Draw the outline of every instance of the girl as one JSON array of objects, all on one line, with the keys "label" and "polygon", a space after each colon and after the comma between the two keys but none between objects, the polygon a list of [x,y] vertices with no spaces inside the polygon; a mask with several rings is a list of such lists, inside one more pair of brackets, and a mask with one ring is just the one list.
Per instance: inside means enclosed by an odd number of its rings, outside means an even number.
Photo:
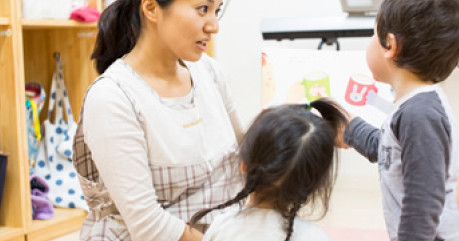
[{"label": "girl", "polygon": [[117,0],[103,12],[98,25],[99,31],[93,56],[100,76],[89,89],[85,98],[75,139],[73,160],[90,210],[81,230],[80,240],[129,240],[154,241],[202,240],[202,232],[212,220],[211,216],[205,219],[198,225],[199,229],[192,232],[187,223],[196,211],[228,200],[241,188],[242,176],[238,174],[238,163],[224,158],[235,151],[241,130],[232,100],[215,61],[203,53],[212,35],[218,32],[218,20],[222,0]]},{"label": "girl", "polygon": [[[239,156],[242,170],[245,175],[245,186],[233,199],[215,207],[200,211],[193,216],[191,223],[195,223],[212,211],[218,209],[223,209],[237,203],[241,203],[247,196],[249,201],[242,208],[232,207],[214,221],[205,235],[204,240],[232,241],[251,240],[328,240],[325,234],[313,225],[297,217],[298,210],[303,206],[321,201],[325,215],[334,182],[336,165],[333,160],[335,150],[334,146],[337,134],[347,123],[347,119],[332,101],[321,99],[306,105],[285,105],[265,110],[256,119],[247,132],[240,147]],[[311,108],[317,110],[322,117],[312,113]]]}]

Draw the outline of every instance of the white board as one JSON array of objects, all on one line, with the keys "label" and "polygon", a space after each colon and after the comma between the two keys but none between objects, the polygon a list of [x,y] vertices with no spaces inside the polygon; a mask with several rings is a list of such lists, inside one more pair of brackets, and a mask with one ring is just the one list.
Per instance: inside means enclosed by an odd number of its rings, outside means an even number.
[{"label": "white board", "polygon": [[[384,83],[374,82],[370,71],[367,66],[366,62],[365,51],[328,51],[297,49],[275,48],[263,48],[262,75],[262,107],[266,108],[277,105],[287,103],[308,103],[311,99],[311,93],[317,90],[305,83],[316,77],[323,77],[328,75],[329,90],[327,94],[335,99],[349,111],[363,118],[373,125],[379,127],[385,119],[393,100],[393,96],[390,86]],[[362,105],[356,105],[345,100],[345,96],[351,76],[355,79],[362,78],[358,76],[365,76],[372,81],[377,90],[377,95],[369,95],[372,96],[377,96],[376,100],[366,102]],[[358,87],[353,86],[349,88],[355,92],[355,94],[363,93],[366,87],[362,86]]]}]

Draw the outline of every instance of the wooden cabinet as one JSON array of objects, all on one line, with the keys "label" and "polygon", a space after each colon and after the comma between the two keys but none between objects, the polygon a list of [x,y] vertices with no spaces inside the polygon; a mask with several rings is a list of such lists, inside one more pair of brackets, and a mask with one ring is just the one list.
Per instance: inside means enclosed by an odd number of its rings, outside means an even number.
[{"label": "wooden cabinet", "polygon": [[[87,87],[97,75],[92,62],[89,58],[95,41],[95,35],[97,28],[95,23],[83,24],[69,20],[27,20],[21,18],[21,0],[0,0],[0,150],[9,154],[5,184],[2,197],[0,216],[0,240],[48,240],[79,229],[87,212],[80,209],[56,209],[55,215],[52,219],[44,221],[32,220],[27,154],[27,144],[25,118],[25,82],[37,82],[43,85],[48,94],[53,71],[55,66],[53,55],[56,51],[60,52],[64,70],[64,76],[68,90],[71,103],[77,120],[83,96]],[[95,0],[90,2],[90,6],[101,9],[101,3]],[[46,113],[47,103],[42,111]]]},{"label": "wooden cabinet", "polygon": [[[25,82],[37,82],[43,85],[47,93],[49,93],[51,80],[55,65],[53,53],[60,52],[68,94],[76,122],[79,118],[79,112],[84,94],[87,88],[97,75],[90,57],[95,41],[97,29],[96,23],[85,24],[70,20],[35,20],[21,19],[21,0],[0,0],[0,150],[9,154],[5,184],[2,197],[0,216],[0,241],[11,240],[25,240],[29,241],[48,240],[79,229],[86,214],[82,209],[56,209],[55,215],[52,219],[44,221],[32,220],[32,216],[27,155],[27,145],[25,117]],[[89,6],[102,10],[102,0],[90,0]],[[41,118],[42,121],[49,105],[45,103]],[[211,55],[212,44],[208,51]]]}]

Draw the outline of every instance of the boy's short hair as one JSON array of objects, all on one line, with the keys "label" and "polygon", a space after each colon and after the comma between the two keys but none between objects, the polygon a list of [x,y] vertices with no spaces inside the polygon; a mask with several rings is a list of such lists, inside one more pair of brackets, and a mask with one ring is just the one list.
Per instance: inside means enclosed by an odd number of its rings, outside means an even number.
[{"label": "boy's short hair", "polygon": [[381,45],[385,48],[389,48],[386,38],[389,33],[394,34],[396,39],[398,48],[395,62],[398,67],[410,70],[424,81],[429,81],[440,82],[446,79],[458,64],[459,58],[459,0],[384,0],[381,6],[376,19],[377,25],[377,33]]}]

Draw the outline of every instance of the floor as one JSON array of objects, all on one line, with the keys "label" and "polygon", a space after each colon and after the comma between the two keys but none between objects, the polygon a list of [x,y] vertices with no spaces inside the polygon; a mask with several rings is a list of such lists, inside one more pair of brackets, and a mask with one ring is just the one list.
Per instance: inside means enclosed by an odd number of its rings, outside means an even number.
[{"label": "floor", "polygon": [[361,189],[338,185],[334,190],[327,215],[316,223],[327,233],[331,241],[388,241],[389,239],[385,229],[384,219],[382,209],[381,194],[379,190],[379,186],[376,186],[372,189]]},{"label": "floor", "polygon": [[336,189],[330,205],[330,210],[324,219],[317,222],[328,235],[331,241],[388,241],[389,239],[386,232],[381,203],[381,198],[379,190],[368,191],[345,189]]},{"label": "floor", "polygon": [[50,241],[78,241],[79,239],[79,232],[73,232],[75,233],[71,233],[67,235],[63,236],[60,237],[52,240]]}]

